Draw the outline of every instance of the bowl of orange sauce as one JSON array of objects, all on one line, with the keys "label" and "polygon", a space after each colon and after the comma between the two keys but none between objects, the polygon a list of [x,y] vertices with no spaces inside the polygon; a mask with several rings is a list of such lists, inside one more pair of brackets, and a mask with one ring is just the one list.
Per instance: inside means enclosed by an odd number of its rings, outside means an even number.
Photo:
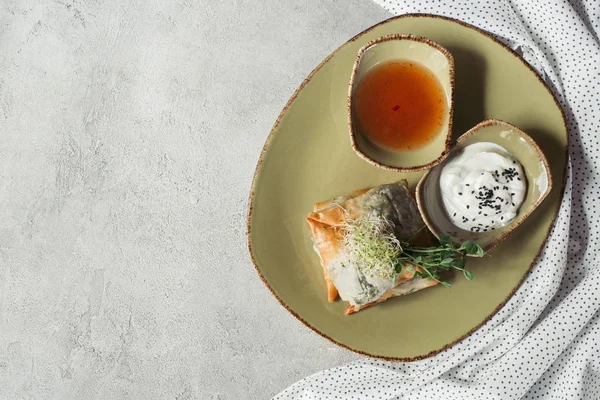
[{"label": "bowl of orange sauce", "polygon": [[389,170],[403,172],[423,170],[439,163],[447,156],[450,146],[453,104],[454,64],[451,54],[443,47],[427,38],[406,34],[394,34],[381,37],[368,43],[359,50],[354,65],[350,82],[348,98],[348,121],[352,147],[359,156],[374,165]]}]

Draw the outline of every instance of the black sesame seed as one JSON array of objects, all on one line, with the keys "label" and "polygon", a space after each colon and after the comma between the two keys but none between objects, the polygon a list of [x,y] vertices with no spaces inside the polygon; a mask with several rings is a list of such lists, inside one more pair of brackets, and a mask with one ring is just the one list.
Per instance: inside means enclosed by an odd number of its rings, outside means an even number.
[{"label": "black sesame seed", "polygon": [[505,219],[504,218],[504,216],[501,216],[501,220]]},{"label": "black sesame seed", "polygon": [[471,207],[468,205],[465,207],[468,209]]},{"label": "black sesame seed", "polygon": [[455,213],[454,212],[453,217],[455,217],[457,213]]},{"label": "black sesame seed", "polygon": [[462,192],[458,192],[458,194],[462,196]]}]

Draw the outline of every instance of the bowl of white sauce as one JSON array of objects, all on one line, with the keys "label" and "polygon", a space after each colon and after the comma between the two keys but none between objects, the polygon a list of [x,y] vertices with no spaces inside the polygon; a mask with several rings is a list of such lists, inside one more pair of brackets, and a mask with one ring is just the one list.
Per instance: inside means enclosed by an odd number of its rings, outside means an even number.
[{"label": "bowl of white sauce", "polygon": [[428,171],[417,184],[416,195],[420,213],[427,226],[435,236],[449,235],[457,245],[468,240],[477,243],[487,252],[494,248],[526,219],[552,190],[552,180],[549,166],[545,156],[532,138],[514,125],[499,120],[491,119],[482,122],[461,136],[445,160]]}]

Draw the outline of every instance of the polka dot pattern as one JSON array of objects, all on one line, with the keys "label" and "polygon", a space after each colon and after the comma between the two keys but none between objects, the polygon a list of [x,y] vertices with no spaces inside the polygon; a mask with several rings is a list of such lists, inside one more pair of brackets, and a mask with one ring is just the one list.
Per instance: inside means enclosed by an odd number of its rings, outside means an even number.
[{"label": "polka dot pattern", "polygon": [[493,400],[506,399],[600,399],[600,269],[598,265],[600,221],[598,210],[600,206],[599,143],[600,111],[600,9],[597,0],[557,0],[541,1],[519,0],[465,0],[455,1],[433,0],[374,0],[391,12],[397,14],[417,12],[439,14],[459,19],[491,32],[516,51],[539,72],[556,94],[566,114],[570,140],[570,159],[564,197],[557,220],[545,247],[531,272],[517,292],[495,316],[472,335],[451,348],[429,359],[412,363],[392,363],[366,359],[317,373],[297,383],[276,396],[275,400],[374,399],[462,399]]}]

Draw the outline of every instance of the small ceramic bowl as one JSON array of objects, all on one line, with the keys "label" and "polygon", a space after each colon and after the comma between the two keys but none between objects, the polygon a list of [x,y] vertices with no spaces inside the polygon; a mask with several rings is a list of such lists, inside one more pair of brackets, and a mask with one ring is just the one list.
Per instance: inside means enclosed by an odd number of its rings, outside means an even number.
[{"label": "small ceramic bowl", "polygon": [[[359,50],[354,64],[349,86],[348,101],[348,122],[352,147],[359,156],[368,162],[378,167],[388,170],[402,172],[418,171],[429,168],[443,160],[448,154],[451,136],[453,104],[454,66],[453,58],[447,49],[426,38],[407,34],[393,34],[378,38],[368,43]],[[441,84],[446,96],[447,105],[446,111],[440,132],[428,143],[422,147],[416,149],[399,151],[392,151],[381,148],[370,141],[361,131],[355,117],[353,107],[353,99],[356,86],[370,69],[381,63],[394,60],[405,61],[414,61],[426,67],[435,75]]]},{"label": "small ceramic bowl", "polygon": [[[450,235],[456,245],[468,240],[478,244],[487,252],[495,247],[521,224],[538,206],[550,192],[552,187],[552,179],[547,159],[532,138],[515,126],[505,122],[493,119],[489,119],[480,123],[458,138],[456,143],[446,160],[425,173],[417,185],[416,192],[418,207],[422,217],[430,231],[438,238],[443,234]],[[516,217],[506,226],[486,232],[473,232],[461,229],[454,225],[447,214],[442,201],[439,182],[442,168],[467,146],[479,142],[490,142],[501,146],[514,156],[521,164],[527,179],[527,189],[525,197]]]}]

